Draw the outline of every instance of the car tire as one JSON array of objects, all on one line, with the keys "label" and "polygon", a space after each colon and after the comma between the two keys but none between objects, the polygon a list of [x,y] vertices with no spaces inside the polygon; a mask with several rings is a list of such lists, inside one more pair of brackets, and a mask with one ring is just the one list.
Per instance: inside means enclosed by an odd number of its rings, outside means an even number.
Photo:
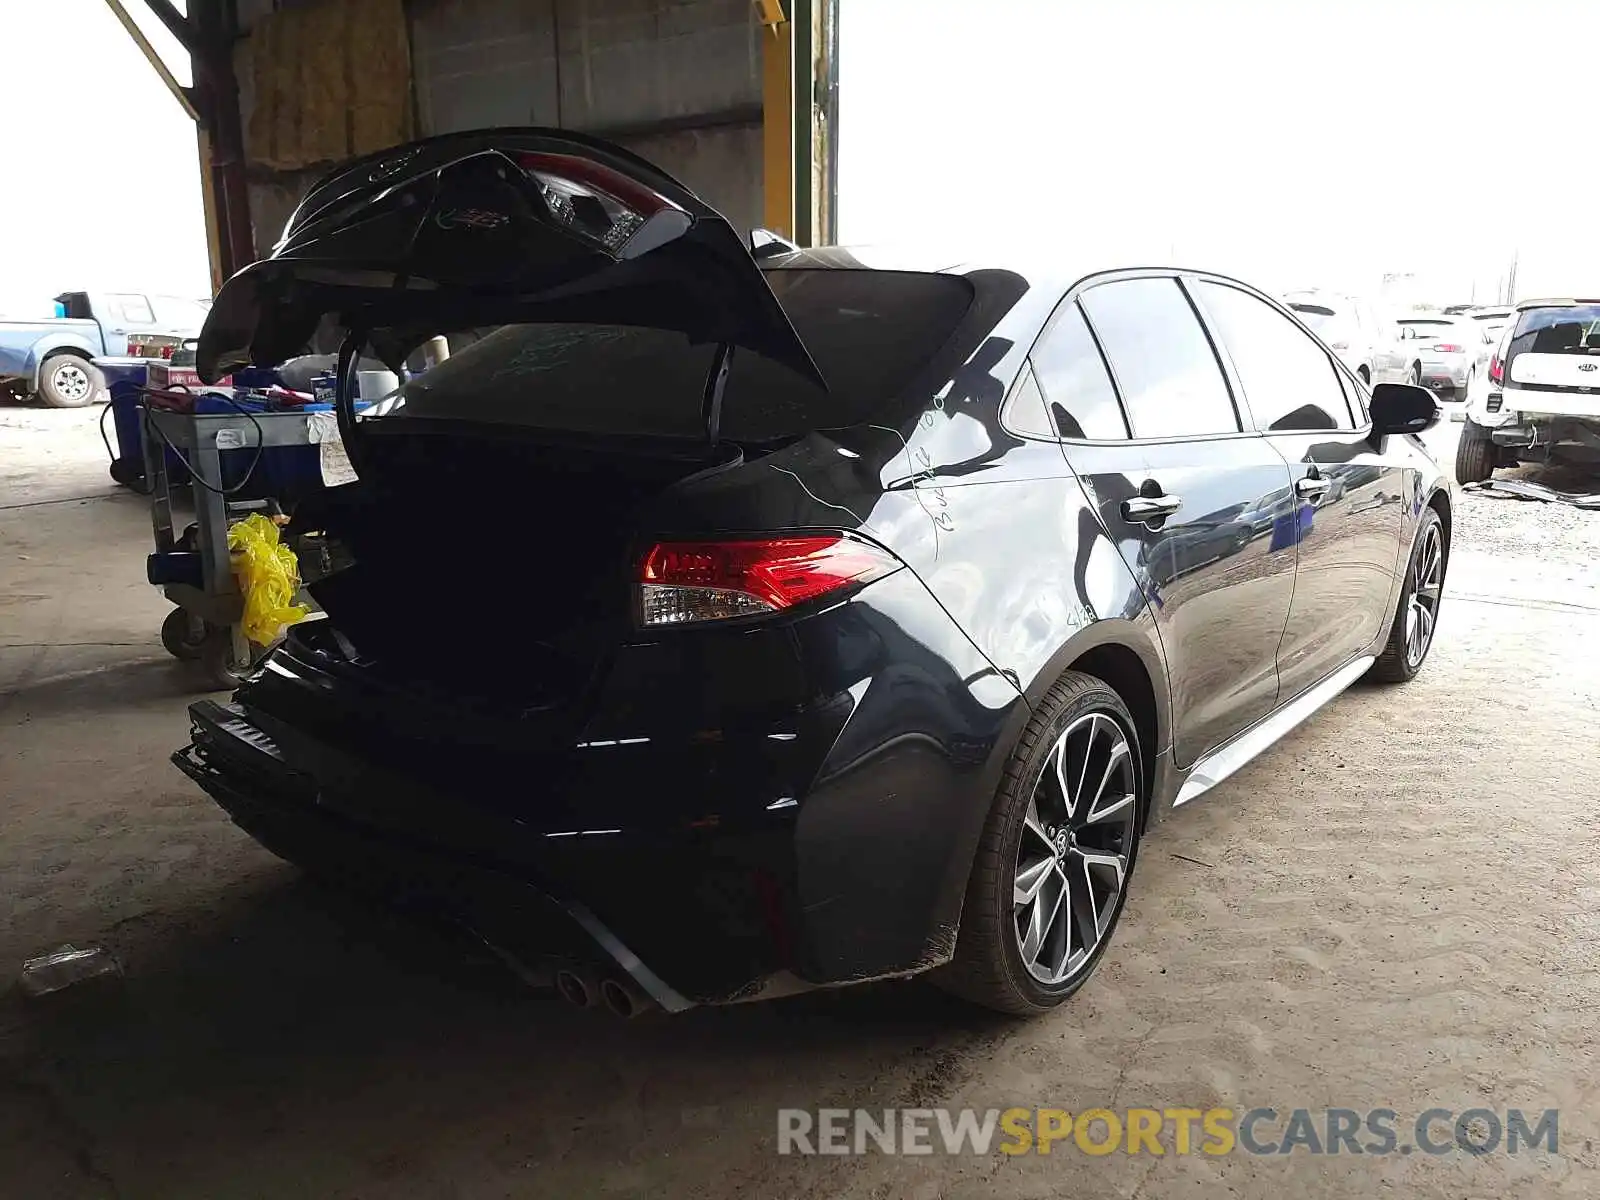
[{"label": "car tire", "polygon": [[1422,387],[1422,369],[1420,363],[1412,363],[1409,381],[1413,386]]},{"label": "car tire", "polygon": [[1442,598],[1448,558],[1448,545],[1438,513],[1431,506],[1424,509],[1402,582],[1401,593],[1384,649],[1368,672],[1369,678],[1382,683],[1408,683],[1420,670],[1431,648]]},{"label": "car tire", "polygon": [[[1054,684],[1032,716],[1014,748],[981,835],[968,884],[956,949],[952,961],[931,977],[940,987],[970,1001],[1009,1014],[1028,1016],[1046,1012],[1062,1003],[1091,977],[1111,939],[1125,900],[1144,823],[1147,789],[1136,726],[1123,699],[1100,678],[1069,671]],[[1042,926],[1030,963],[1026,944]],[[1016,897],[1031,886],[1033,898],[1018,905]],[[1077,801],[1068,804],[1066,793],[1076,788]]]},{"label": "car tire", "polygon": [[1490,478],[1495,468],[1496,449],[1486,428],[1473,421],[1469,415],[1464,421],[1458,443],[1455,462],[1455,474],[1458,484],[1480,483]]},{"label": "car tire", "polygon": [[47,358],[40,368],[38,393],[48,406],[59,408],[77,408],[93,403],[103,392],[104,380],[100,371],[90,362],[75,354],[62,353]]}]

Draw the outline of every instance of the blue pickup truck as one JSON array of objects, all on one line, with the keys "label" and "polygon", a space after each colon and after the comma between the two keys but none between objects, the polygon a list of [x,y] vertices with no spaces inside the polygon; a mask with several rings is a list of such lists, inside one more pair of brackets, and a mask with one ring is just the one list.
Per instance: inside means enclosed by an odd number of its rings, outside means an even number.
[{"label": "blue pickup truck", "polygon": [[183,338],[196,337],[207,313],[203,302],[145,293],[66,292],[55,298],[56,318],[26,321],[0,320],[0,391],[25,399],[36,396],[53,407],[78,407],[103,398],[104,380],[92,360],[98,357],[146,356],[161,357],[164,346],[177,346]]}]

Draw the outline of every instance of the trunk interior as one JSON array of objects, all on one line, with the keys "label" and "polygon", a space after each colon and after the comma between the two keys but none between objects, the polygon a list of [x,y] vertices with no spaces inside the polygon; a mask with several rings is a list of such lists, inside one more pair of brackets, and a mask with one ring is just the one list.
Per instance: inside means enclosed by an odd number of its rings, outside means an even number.
[{"label": "trunk interior", "polygon": [[[633,620],[630,551],[655,497],[691,476],[731,469],[744,461],[739,447],[545,438],[518,430],[465,426],[412,431],[413,422],[395,418],[393,427],[364,430],[360,482],[330,491],[295,514],[296,528],[323,531],[351,562],[308,586],[344,640],[341,656],[381,679],[521,712],[573,709]],[[335,641],[329,631],[317,632],[322,646]]]}]

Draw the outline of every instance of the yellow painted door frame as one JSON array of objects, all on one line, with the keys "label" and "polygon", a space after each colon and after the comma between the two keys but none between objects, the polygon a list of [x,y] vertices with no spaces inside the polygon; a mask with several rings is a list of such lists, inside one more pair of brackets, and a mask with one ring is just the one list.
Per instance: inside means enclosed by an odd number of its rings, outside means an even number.
[{"label": "yellow painted door frame", "polygon": [[793,237],[795,232],[795,152],[793,27],[776,0],[764,3],[757,1],[763,23],[763,226],[785,237]]}]

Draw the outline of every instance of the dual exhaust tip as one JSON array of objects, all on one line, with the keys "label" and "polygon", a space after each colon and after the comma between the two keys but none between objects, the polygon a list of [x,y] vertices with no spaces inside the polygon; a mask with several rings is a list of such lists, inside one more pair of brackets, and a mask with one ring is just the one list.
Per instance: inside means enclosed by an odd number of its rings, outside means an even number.
[{"label": "dual exhaust tip", "polygon": [[558,995],[574,1007],[584,1009],[602,1008],[623,1019],[631,1020],[655,1009],[658,1005],[632,979],[620,974],[603,973],[581,965],[566,965],[556,970],[553,979],[554,988]]}]

